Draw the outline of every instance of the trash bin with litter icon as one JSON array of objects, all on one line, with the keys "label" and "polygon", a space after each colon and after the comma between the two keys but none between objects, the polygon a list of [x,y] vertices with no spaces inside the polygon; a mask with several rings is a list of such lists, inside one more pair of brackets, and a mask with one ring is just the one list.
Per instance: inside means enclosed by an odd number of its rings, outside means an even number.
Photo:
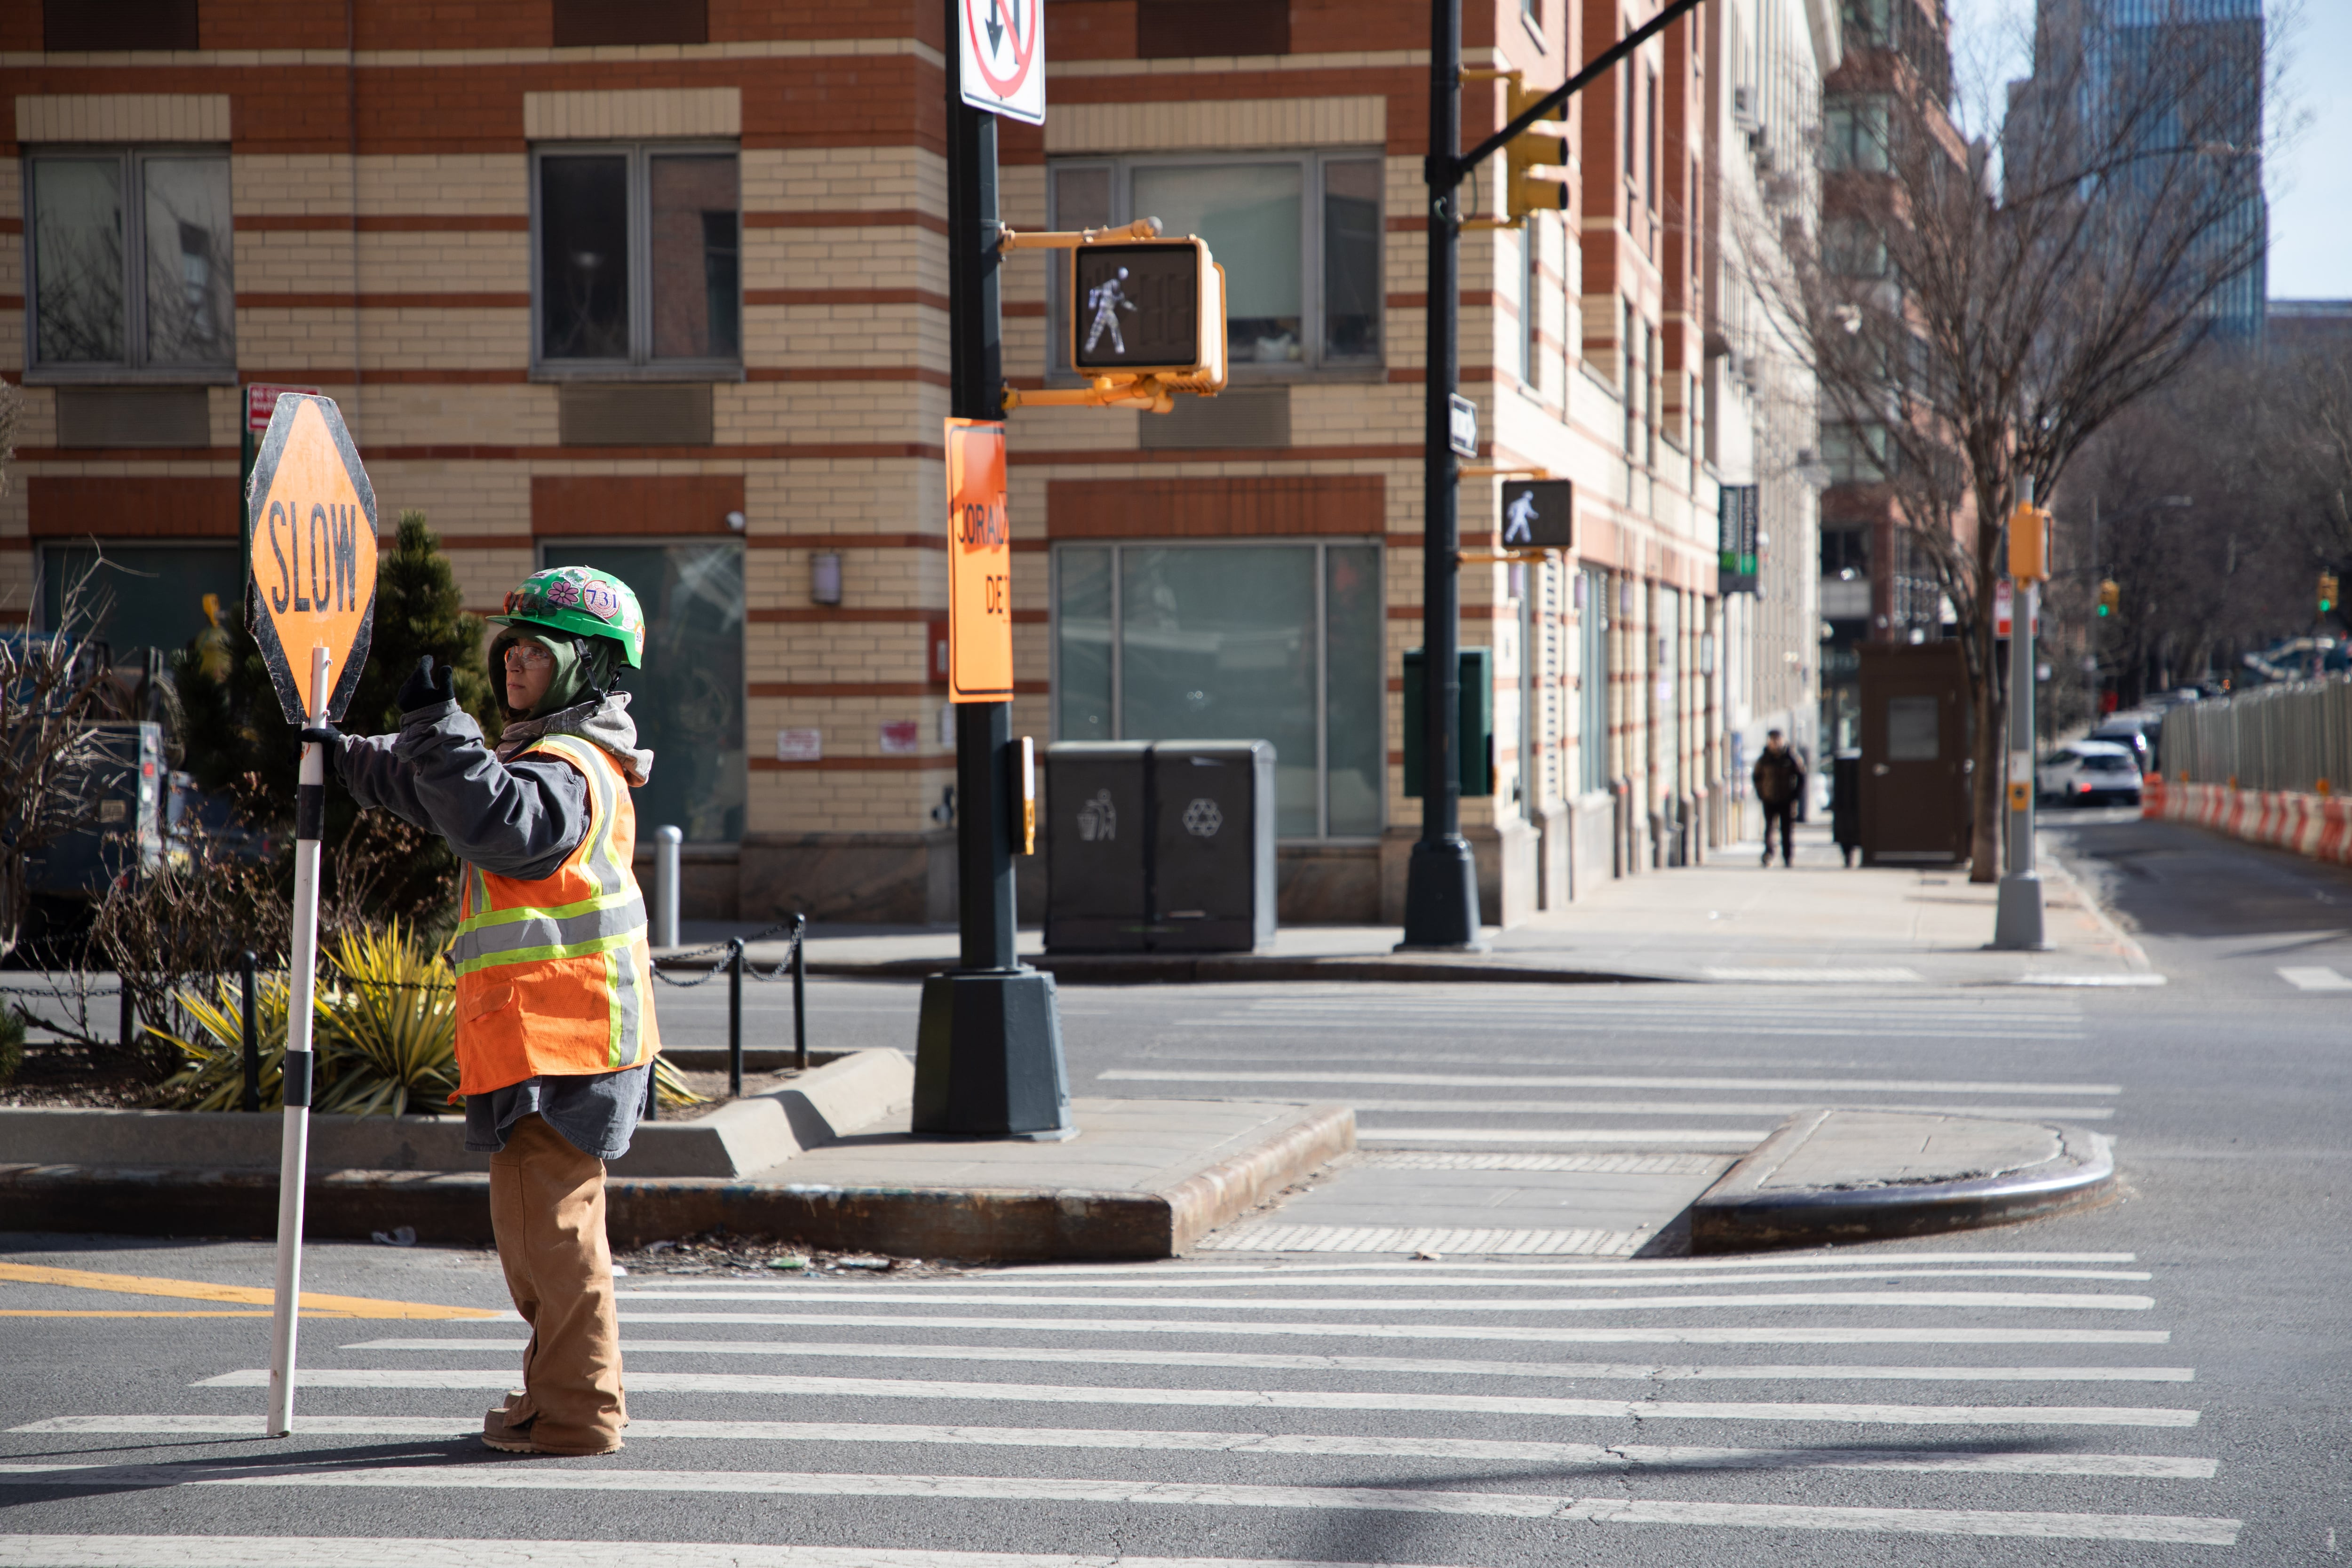
[{"label": "trash bin with litter icon", "polygon": [[1066,742],[1046,750],[1046,949],[1054,952],[1246,952],[1270,945],[1276,931],[1275,833],[1275,748],[1265,741],[1167,741],[1153,742]]}]

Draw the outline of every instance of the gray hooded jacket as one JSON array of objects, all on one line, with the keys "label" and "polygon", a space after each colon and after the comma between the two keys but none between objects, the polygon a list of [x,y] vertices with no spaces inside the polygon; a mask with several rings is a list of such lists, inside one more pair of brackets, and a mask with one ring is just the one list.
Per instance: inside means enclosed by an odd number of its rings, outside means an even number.
[{"label": "gray hooded jacket", "polygon": [[[611,754],[633,786],[646,782],[654,756],[638,746],[627,693],[614,693],[544,717],[510,723],[493,751],[472,717],[453,701],[408,711],[395,735],[348,738],[338,758],[339,775],[359,806],[386,809],[418,827],[441,834],[461,859],[494,875],[534,881],[552,874],[584,837],[590,819],[587,782],[571,763],[550,757],[519,757],[527,745],[545,734],[578,734]],[[523,1115],[538,1113],[583,1152],[609,1161],[626,1152],[646,1096],[649,1065],[619,1072],[577,1077],[537,1078],[467,1100],[467,1148],[493,1152],[504,1147],[508,1128]]]}]

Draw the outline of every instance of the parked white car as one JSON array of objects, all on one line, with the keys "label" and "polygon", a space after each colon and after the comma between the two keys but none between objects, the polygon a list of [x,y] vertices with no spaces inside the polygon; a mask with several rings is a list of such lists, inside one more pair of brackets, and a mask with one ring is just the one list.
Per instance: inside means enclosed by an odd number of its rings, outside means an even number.
[{"label": "parked white car", "polygon": [[2043,803],[2084,805],[2139,805],[2142,786],[2139,764],[2132,748],[2112,742],[2087,739],[2064,744],[2044,757],[2037,767],[2037,791]]}]

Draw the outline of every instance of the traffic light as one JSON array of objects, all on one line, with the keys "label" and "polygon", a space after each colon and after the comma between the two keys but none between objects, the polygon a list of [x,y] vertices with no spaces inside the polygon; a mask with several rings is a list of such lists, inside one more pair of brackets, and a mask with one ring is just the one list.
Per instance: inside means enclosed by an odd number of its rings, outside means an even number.
[{"label": "traffic light", "polygon": [[2331,572],[2325,572],[2319,574],[2317,594],[2319,613],[2325,615],[2332,612],[2339,602],[2339,584],[2337,575]]},{"label": "traffic light", "polygon": [[[1538,211],[1565,211],[1569,206],[1570,172],[1566,163],[1569,127],[1562,110],[1556,109],[1551,115],[1537,121],[1506,146],[1507,174],[1505,207],[1514,222]],[[1545,89],[1522,88],[1515,82],[1509,87],[1509,115],[1514,119],[1545,95]]]},{"label": "traffic light", "polygon": [[2051,512],[2022,502],[2013,511],[2009,521],[2009,558],[2011,577],[2021,583],[2039,581],[2048,578],[2049,540],[2052,524]]},{"label": "traffic light", "polygon": [[2099,618],[2105,618],[2115,616],[2119,609],[2120,585],[2113,579],[2102,580],[2098,585],[2096,615]]},{"label": "traffic light", "polygon": [[1071,364],[1087,377],[1155,376],[1174,389],[1215,392],[1226,382],[1226,280],[1203,240],[1187,238],[1087,243],[1070,250]]}]

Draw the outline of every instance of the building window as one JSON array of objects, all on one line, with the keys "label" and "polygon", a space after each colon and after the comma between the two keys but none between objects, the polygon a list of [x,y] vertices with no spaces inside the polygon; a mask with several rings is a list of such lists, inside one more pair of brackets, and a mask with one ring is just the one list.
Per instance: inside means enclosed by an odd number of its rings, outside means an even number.
[{"label": "building window", "polygon": [[1265,740],[1276,749],[1277,833],[1290,838],[1374,837],[1382,829],[1386,782],[1384,623],[1380,548],[1372,543],[1279,542],[1269,543],[1065,545],[1055,552],[1055,735],[1068,742],[1202,737]]},{"label": "building window", "polygon": [[[1226,272],[1230,361],[1245,376],[1253,367],[1311,369],[1380,363],[1381,352],[1381,160],[1363,153],[1313,153],[1291,154],[1055,161],[1050,172],[1051,224],[1059,229],[1086,228],[1157,216],[1169,236],[1199,235]],[[1058,264],[1053,273],[1049,364],[1067,372],[1067,309]]]},{"label": "building window", "polygon": [[1838,276],[1870,279],[1885,278],[1888,271],[1888,253],[1884,233],[1876,225],[1861,218],[1843,217],[1831,220],[1825,226],[1823,242],[1824,260],[1830,272]]},{"label": "building window", "polygon": [[[151,647],[167,652],[184,648],[210,626],[242,624],[243,569],[238,543],[158,542],[88,540],[43,545],[39,558],[40,630],[70,630],[108,646],[114,664],[130,663],[136,649]],[[67,593],[77,595],[77,629],[63,626]]]},{"label": "building window", "polygon": [[638,369],[733,377],[741,366],[740,225],[737,153],[731,148],[656,145],[542,148],[537,153],[534,185],[536,267],[534,357],[540,371],[605,376]]},{"label": "building window", "polygon": [[1889,102],[1885,97],[1870,96],[1832,102],[1825,111],[1824,165],[1831,171],[1885,172],[1891,166],[1891,125]]},{"label": "building window", "polygon": [[225,153],[179,149],[41,153],[29,158],[30,367],[62,378],[233,379],[236,355],[229,159]]},{"label": "building window", "polygon": [[1825,425],[1822,428],[1822,458],[1833,483],[1875,483],[1895,474],[1899,465],[1899,453],[1885,426],[1878,424],[1839,424]]},{"label": "building window", "polygon": [[1539,386],[1542,301],[1539,289],[1541,244],[1537,227],[1531,223],[1522,228],[1519,240],[1518,298],[1518,376],[1530,389]]},{"label": "building window", "polygon": [[1579,597],[1580,680],[1579,700],[1579,786],[1584,794],[1609,788],[1610,717],[1609,609],[1611,590],[1609,574],[1603,570],[1582,566]]},{"label": "building window", "polygon": [[743,833],[747,788],[745,705],[745,590],[743,545],[733,539],[667,542],[551,542],[541,546],[541,566],[581,565],[610,573],[631,585],[646,617],[643,668],[626,671],[623,680],[640,743],[656,754],[649,782],[633,792],[640,843],[649,843],[656,826],[677,826],[688,842],[719,843],[739,841]]}]

